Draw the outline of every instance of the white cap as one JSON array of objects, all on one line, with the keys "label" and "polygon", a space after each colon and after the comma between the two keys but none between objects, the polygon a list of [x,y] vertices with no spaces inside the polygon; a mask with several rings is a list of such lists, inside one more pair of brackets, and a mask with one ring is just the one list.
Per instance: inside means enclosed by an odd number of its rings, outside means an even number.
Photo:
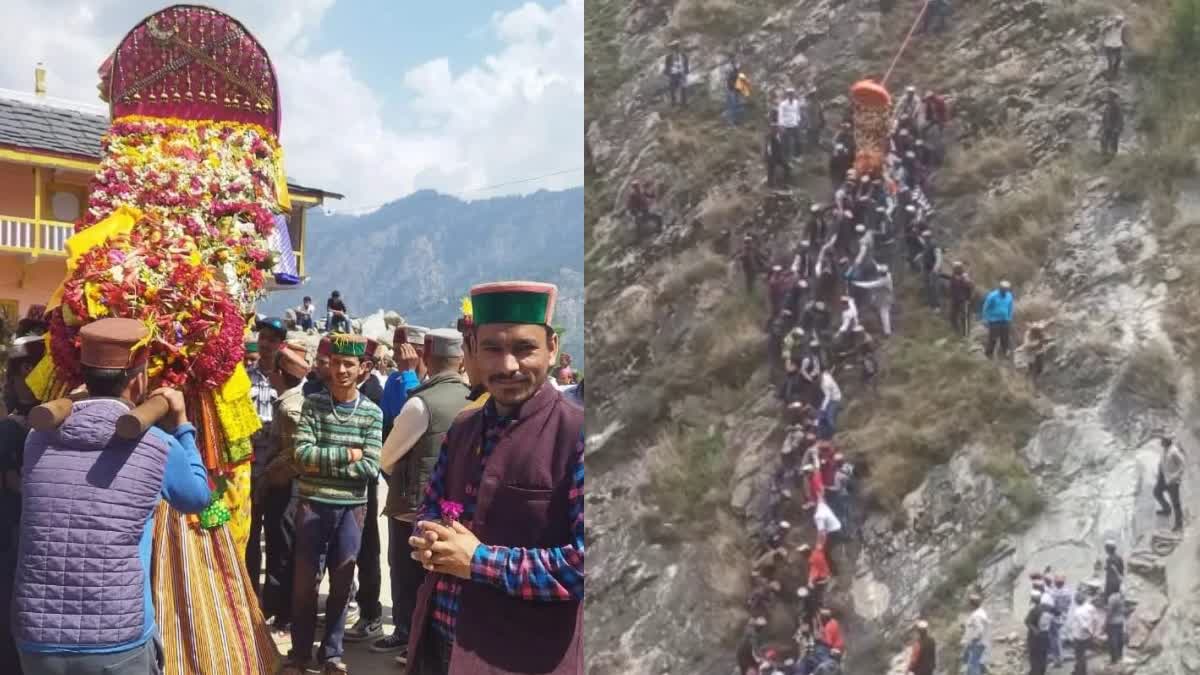
[{"label": "white cap", "polygon": [[910,85],[906,87],[906,92],[915,93],[916,89],[914,85]]},{"label": "white cap", "polygon": [[929,627],[928,622],[922,619],[916,622],[916,628],[923,631],[928,630]]},{"label": "white cap", "polygon": [[797,589],[797,595],[802,598],[809,596],[809,591],[807,587],[802,586]]},{"label": "white cap", "polygon": [[1004,289],[1010,289],[1011,285],[1009,281],[1007,280],[1002,280],[1000,284],[1000,287]]},{"label": "white cap", "polygon": [[814,203],[810,207],[810,212],[815,213],[819,212],[822,208],[823,207],[819,204]]},{"label": "white cap", "polygon": [[887,273],[889,269],[887,265],[885,264],[877,264],[876,266],[878,271],[885,274]]},{"label": "white cap", "polygon": [[779,527],[782,529],[787,530],[791,528],[791,523],[785,520],[784,520],[779,522]]}]

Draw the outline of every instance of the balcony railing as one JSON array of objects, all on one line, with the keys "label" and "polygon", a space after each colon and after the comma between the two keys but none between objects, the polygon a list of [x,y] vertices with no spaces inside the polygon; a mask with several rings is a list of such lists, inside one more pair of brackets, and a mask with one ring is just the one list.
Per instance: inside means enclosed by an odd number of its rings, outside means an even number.
[{"label": "balcony railing", "polygon": [[[65,242],[75,231],[72,223],[42,219],[39,223],[30,218],[0,215],[0,252],[11,252],[42,255],[66,256]],[[294,251],[300,277],[305,275],[304,255],[302,251]]]},{"label": "balcony railing", "polygon": [[0,251],[24,253],[35,255],[45,255],[66,256],[65,242],[74,232],[73,224],[65,222],[48,220],[35,221],[34,219],[0,215]]}]

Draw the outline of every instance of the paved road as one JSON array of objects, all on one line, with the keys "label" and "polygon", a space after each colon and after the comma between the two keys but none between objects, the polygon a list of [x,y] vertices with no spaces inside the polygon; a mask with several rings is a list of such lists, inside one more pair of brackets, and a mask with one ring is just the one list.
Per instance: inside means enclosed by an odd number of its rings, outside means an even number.
[{"label": "paved road", "polygon": [[[395,663],[395,654],[377,654],[369,651],[370,641],[362,643],[345,643],[346,651],[345,661],[353,675],[396,675],[403,672],[403,667]],[[390,580],[387,563],[388,535],[387,518],[378,517],[381,540],[382,587],[380,600],[383,604],[384,624],[385,635],[393,631]],[[290,647],[290,636],[279,636],[276,641],[282,653],[286,654]],[[387,493],[386,483],[381,479],[379,484],[378,501],[380,505],[386,503]],[[321,586],[322,604],[328,589],[328,577],[326,577]],[[318,626],[316,637],[318,645],[322,636],[322,627]],[[320,669],[309,672],[317,673]]]}]

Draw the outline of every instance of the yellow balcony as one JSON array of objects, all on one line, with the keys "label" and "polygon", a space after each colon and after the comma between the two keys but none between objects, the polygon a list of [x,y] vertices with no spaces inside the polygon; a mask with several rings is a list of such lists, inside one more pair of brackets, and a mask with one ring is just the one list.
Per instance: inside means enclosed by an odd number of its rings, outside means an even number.
[{"label": "yellow balcony", "polygon": [[0,252],[24,253],[35,256],[41,255],[66,256],[65,242],[75,231],[72,223],[44,219],[38,220],[4,215],[0,215]]}]

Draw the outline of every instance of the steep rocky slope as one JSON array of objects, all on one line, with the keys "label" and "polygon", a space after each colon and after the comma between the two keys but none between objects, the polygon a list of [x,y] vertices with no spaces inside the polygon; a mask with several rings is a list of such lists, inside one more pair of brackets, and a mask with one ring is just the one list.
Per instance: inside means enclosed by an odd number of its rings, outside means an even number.
[{"label": "steep rocky slope", "polygon": [[[839,577],[839,599],[850,614],[848,672],[876,672],[899,651],[907,624],[918,615],[932,617],[945,649],[952,650],[968,586],[981,587],[1000,636],[1018,635],[1028,572],[1051,565],[1075,580],[1089,578],[1103,538],[1112,537],[1139,562],[1129,580],[1137,606],[1130,644],[1138,672],[1198,672],[1200,540],[1190,523],[1181,542],[1161,537],[1151,495],[1158,458],[1152,432],[1172,429],[1190,451],[1183,498],[1190,513],[1199,511],[1195,399],[1191,374],[1197,337],[1195,227],[1200,220],[1200,185],[1193,183],[1197,134],[1194,100],[1164,96],[1166,25],[1181,33],[1168,5],[1009,0],[959,6],[946,35],[915,38],[888,84],[941,90],[954,99],[948,163],[935,179],[939,234],[985,287],[1009,277],[1017,289],[1017,325],[1052,316],[1057,344],[1046,376],[1033,388],[1018,372],[983,361],[976,336],[965,346],[911,297],[900,294],[899,337],[886,346],[880,395],[852,392],[839,442],[866,467],[867,517],[854,573]],[[600,382],[589,402],[589,673],[728,673],[745,616],[750,538],[782,434],[765,373],[764,309],[743,291],[724,251],[749,219],[781,250],[794,244],[807,204],[828,199],[824,155],[804,161],[796,187],[785,195],[765,191],[760,150],[766,99],[758,92],[746,126],[732,130],[720,122],[720,64],[734,47],[759,92],[786,84],[817,85],[831,123],[839,119],[849,83],[883,72],[918,8],[903,6],[881,19],[874,2],[675,1],[591,2],[588,11],[588,143],[597,172],[586,185],[588,352]],[[1106,19],[1119,10],[1132,21],[1134,45],[1116,84],[1128,119],[1120,157],[1106,166],[1095,153],[1100,103],[1107,86],[1096,44]],[[640,240],[620,210],[630,181],[637,176],[658,183],[666,227]],[[692,57],[693,100],[687,110],[672,109],[664,99],[660,58],[670,37],[679,37]],[[1023,640],[996,642],[992,672],[1021,672]],[[941,671],[956,670],[954,654],[946,651]]]}]

